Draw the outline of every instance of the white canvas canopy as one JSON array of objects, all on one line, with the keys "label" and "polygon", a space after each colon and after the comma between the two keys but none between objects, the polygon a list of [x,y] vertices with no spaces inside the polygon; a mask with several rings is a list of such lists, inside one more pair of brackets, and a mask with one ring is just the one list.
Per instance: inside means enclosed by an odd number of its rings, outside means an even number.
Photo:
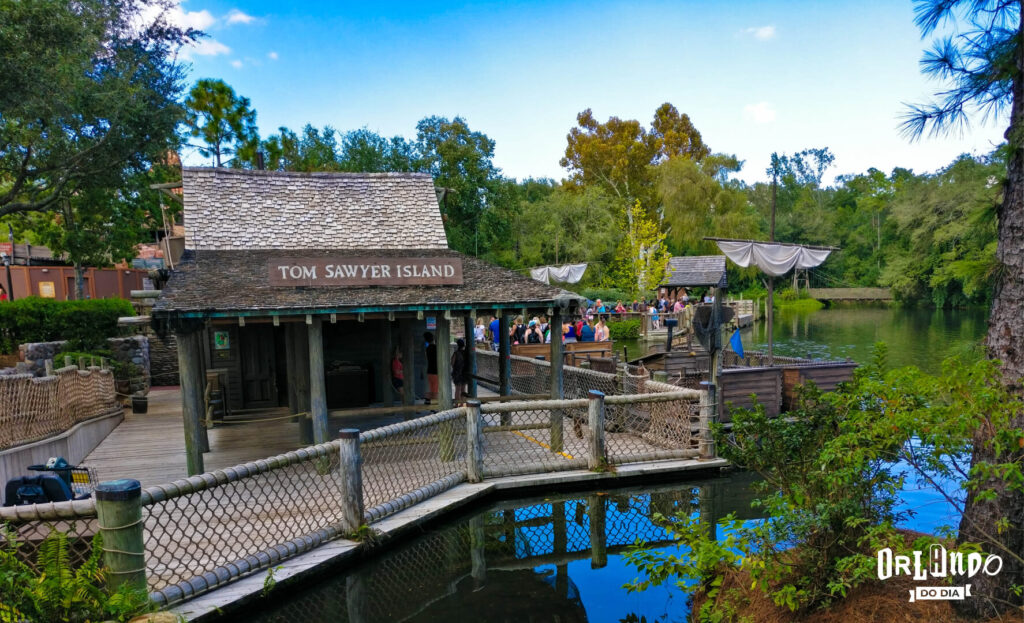
[{"label": "white canvas canopy", "polygon": [[794,269],[804,269],[817,267],[823,263],[831,253],[830,249],[809,248],[804,246],[762,242],[740,241],[716,241],[719,248],[728,258],[741,267],[756,266],[763,272],[774,277],[781,276]]},{"label": "white canvas canopy", "polygon": [[574,264],[558,266],[547,266],[530,269],[532,279],[545,283],[549,285],[552,280],[565,283],[578,283],[581,279],[587,267],[586,263]]}]

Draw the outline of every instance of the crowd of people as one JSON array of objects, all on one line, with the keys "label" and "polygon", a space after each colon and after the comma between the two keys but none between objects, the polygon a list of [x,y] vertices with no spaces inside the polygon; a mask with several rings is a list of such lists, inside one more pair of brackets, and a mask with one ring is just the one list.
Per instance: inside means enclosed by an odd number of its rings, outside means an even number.
[{"label": "crowd of people", "polygon": [[[655,329],[660,327],[659,314],[683,312],[688,306],[701,301],[701,298],[691,298],[685,290],[677,297],[670,298],[663,294],[660,298],[645,300],[636,299],[630,303],[617,300],[615,306],[607,305],[600,299],[589,301],[587,309],[581,316],[562,323],[560,328],[552,327],[545,315],[535,316],[528,321],[522,316],[516,316],[508,325],[509,343],[513,345],[551,343],[553,329],[560,329],[563,343],[610,341],[611,339],[607,321],[618,314],[635,313],[645,313]],[[461,399],[469,380],[466,365],[468,358],[467,341],[460,337],[455,344],[450,361],[455,400]],[[424,335],[428,386],[425,398],[429,403],[438,396],[437,350],[433,333],[427,331]],[[489,322],[484,318],[479,318],[474,328],[473,340],[477,343],[490,344],[494,351],[499,351],[500,335],[500,322],[496,316],[492,316]],[[391,365],[392,384],[397,392],[401,392],[405,379],[401,351],[395,348]],[[713,303],[713,297],[709,293],[703,299],[703,303]]]}]

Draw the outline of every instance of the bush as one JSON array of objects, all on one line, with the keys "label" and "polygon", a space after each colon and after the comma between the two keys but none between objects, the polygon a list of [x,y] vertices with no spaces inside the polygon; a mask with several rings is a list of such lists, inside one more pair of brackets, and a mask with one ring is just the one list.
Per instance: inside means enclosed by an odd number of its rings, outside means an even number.
[{"label": "bush", "polygon": [[143,369],[131,362],[124,362],[114,359],[112,351],[100,349],[91,350],[87,352],[65,349],[56,355],[54,364],[57,368],[64,366],[64,357],[68,356],[72,357],[74,365],[78,365],[80,358],[85,357],[88,363],[94,356],[97,360],[97,366],[99,358],[106,358],[108,366],[116,380],[135,380],[143,377]]},{"label": "bush", "polygon": [[612,288],[586,288],[579,292],[580,295],[585,297],[590,300],[595,300],[600,299],[607,305],[614,307],[617,301],[621,300],[624,305],[631,304],[634,298],[630,293]]},{"label": "bush", "polygon": [[98,533],[93,537],[91,551],[87,560],[76,569],[72,565],[67,534],[54,530],[40,543],[34,568],[19,558],[16,547],[17,541],[7,527],[0,525],[0,536],[5,542],[0,551],[0,578],[4,579],[0,587],[0,621],[22,621],[33,623],[64,621],[71,623],[108,620],[126,621],[139,614],[152,611],[153,607],[144,589],[134,589],[125,584],[116,591],[110,591],[106,585],[110,570],[102,566],[102,536]]},{"label": "bush", "polygon": [[640,337],[641,325],[641,320],[637,318],[618,321],[611,320],[606,323],[609,330],[609,337],[613,340],[620,340],[637,339]]},{"label": "bush", "polygon": [[19,343],[44,342],[66,340],[71,348],[89,350],[105,347],[105,339],[118,336],[118,317],[135,315],[130,302],[124,299],[99,299],[75,301],[59,301],[37,297],[27,297],[16,301],[0,304],[0,352],[7,354],[16,353]]}]

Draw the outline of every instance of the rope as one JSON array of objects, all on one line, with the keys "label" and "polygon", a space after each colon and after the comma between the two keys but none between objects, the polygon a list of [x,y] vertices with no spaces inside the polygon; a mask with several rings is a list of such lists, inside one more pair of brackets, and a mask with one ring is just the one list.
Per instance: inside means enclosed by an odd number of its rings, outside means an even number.
[{"label": "rope", "polygon": [[110,527],[99,525],[100,530],[117,531],[122,530],[128,528],[138,525],[144,522],[144,518],[140,518],[140,519],[128,524],[118,527]]}]

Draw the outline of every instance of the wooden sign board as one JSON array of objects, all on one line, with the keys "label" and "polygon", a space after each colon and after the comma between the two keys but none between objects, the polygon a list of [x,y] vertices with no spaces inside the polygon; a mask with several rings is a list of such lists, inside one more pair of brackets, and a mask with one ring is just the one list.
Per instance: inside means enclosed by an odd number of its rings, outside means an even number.
[{"label": "wooden sign board", "polygon": [[322,287],[448,285],[461,285],[463,281],[462,258],[388,258],[330,257],[324,258],[288,258],[274,259],[267,262],[268,277],[270,286],[291,287],[299,286]]},{"label": "wooden sign board", "polygon": [[56,298],[55,289],[55,283],[51,281],[46,281],[38,283],[39,292],[39,296],[43,298]]}]

